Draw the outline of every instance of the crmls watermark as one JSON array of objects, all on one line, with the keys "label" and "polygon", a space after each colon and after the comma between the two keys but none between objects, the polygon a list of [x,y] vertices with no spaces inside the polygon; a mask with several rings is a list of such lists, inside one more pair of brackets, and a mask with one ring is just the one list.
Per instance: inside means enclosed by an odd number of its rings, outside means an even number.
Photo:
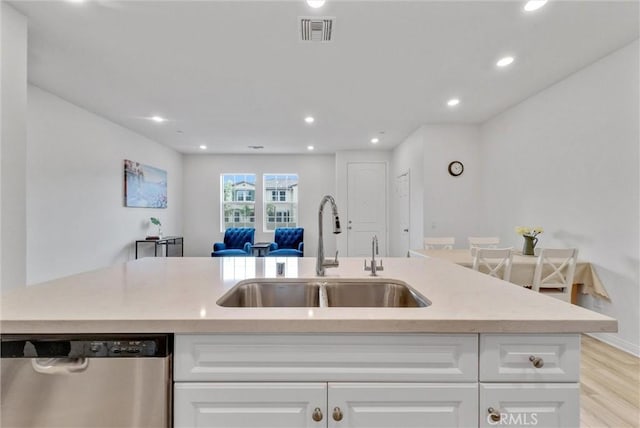
[{"label": "crmls watermark", "polygon": [[499,413],[500,417],[499,419],[495,417],[496,413],[487,415],[487,421],[489,425],[496,426],[516,426],[520,427],[529,426],[537,426],[538,422],[538,418],[537,413],[516,412],[512,413]]}]

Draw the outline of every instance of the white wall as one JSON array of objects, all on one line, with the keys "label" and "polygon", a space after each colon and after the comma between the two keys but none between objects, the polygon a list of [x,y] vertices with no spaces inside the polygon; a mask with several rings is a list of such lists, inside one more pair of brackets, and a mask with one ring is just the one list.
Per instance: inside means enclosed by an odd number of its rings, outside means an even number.
[{"label": "white wall", "polygon": [[423,244],[424,214],[423,215],[424,201],[424,142],[422,126],[415,131],[393,150],[391,162],[390,185],[390,238],[390,255],[396,257],[406,256],[401,240],[399,205],[399,200],[396,190],[396,178],[409,171],[410,177],[409,248],[421,248]]},{"label": "white wall", "polygon": [[0,142],[0,286],[4,291],[25,285],[26,279],[26,176],[25,172],[27,135],[26,117],[27,101],[27,22],[25,17],[5,2],[0,2],[0,50],[1,54],[0,63],[1,125]]},{"label": "white wall", "polygon": [[[149,217],[154,216],[161,218],[165,235],[182,234],[182,158],[177,152],[65,101],[50,93],[29,85],[27,171],[27,283],[31,284],[134,259],[134,240],[143,238],[149,230]],[[128,159],[166,170],[168,174],[168,209],[126,208],[123,203],[123,159]]]},{"label": "white wall", "polygon": [[512,228],[518,225],[540,225],[546,229],[538,244],[547,247],[578,247],[581,257],[593,263],[611,298],[611,302],[582,298],[582,305],[619,319],[619,334],[601,336],[612,343],[636,354],[640,353],[639,194],[639,92],[639,45],[636,41],[504,112],[482,126],[482,188],[485,204],[482,211],[487,214],[486,223],[490,230],[497,230],[517,248],[523,244]]},{"label": "white wall", "polygon": [[[468,236],[482,236],[493,235],[499,231],[494,227],[484,225],[479,218],[480,188],[480,181],[483,173],[478,162],[480,147],[480,135],[478,125],[424,125],[422,129],[424,143],[424,236],[452,236],[456,238],[456,247],[466,248]],[[464,166],[464,173],[456,178],[448,173],[448,164],[455,160],[461,161]]]},{"label": "white wall", "polygon": [[[481,169],[479,165],[480,134],[478,125],[428,124],[417,129],[393,150],[391,186],[395,185],[395,177],[407,171],[411,171],[410,248],[422,248],[424,236],[452,236],[456,238],[456,247],[466,248],[468,236],[476,236],[497,233],[496,229],[485,225],[479,215]],[[392,256],[403,256],[399,237],[397,232],[399,222],[397,196],[392,192],[391,226],[390,231],[397,231],[391,235]],[[448,164],[454,160],[460,160],[464,165],[464,171],[462,175],[453,178],[448,172]]]},{"label": "white wall", "polygon": [[[317,250],[318,208],[321,198],[326,194],[332,194],[335,188],[334,157],[330,155],[186,155],[184,159],[184,181],[183,185],[184,213],[185,256],[210,256],[214,242],[222,242],[224,233],[220,229],[220,173],[256,173],[258,187],[262,187],[262,175],[266,173],[295,173],[299,175],[299,225],[304,228],[305,256],[314,256]],[[262,192],[256,191],[256,229],[255,242],[266,241],[273,241],[273,232],[264,232],[262,226],[263,222],[262,207]],[[325,243],[328,250],[335,247],[332,243],[333,239],[325,235]]]}]

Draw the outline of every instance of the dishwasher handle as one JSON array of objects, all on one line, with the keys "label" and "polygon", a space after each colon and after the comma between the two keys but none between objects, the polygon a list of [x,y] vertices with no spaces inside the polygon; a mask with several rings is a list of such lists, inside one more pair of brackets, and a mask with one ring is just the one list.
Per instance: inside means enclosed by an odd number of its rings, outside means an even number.
[{"label": "dishwasher handle", "polygon": [[89,358],[32,358],[31,361],[33,369],[37,372],[43,374],[67,374],[84,372],[88,368],[89,362]]}]

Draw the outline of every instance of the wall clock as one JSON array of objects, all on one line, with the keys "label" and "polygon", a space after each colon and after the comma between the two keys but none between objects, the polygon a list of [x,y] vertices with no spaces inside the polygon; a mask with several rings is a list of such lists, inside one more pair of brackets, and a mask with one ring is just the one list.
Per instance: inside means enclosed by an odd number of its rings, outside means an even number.
[{"label": "wall clock", "polygon": [[464,169],[462,162],[458,161],[452,161],[448,166],[448,171],[450,175],[455,176],[459,176],[463,173]]}]

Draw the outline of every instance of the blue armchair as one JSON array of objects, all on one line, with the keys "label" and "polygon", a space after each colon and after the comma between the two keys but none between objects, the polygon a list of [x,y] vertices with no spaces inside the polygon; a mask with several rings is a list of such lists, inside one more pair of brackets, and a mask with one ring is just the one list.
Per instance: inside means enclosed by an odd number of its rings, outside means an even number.
[{"label": "blue armchair", "polygon": [[275,228],[274,241],[271,245],[267,256],[284,257],[303,257],[304,247],[303,237],[304,235],[304,228]]},{"label": "blue armchair", "polygon": [[252,245],[254,241],[255,229],[253,228],[227,228],[224,237],[224,242],[218,242],[214,243],[213,248],[212,257],[237,256],[248,256],[252,255]]}]

